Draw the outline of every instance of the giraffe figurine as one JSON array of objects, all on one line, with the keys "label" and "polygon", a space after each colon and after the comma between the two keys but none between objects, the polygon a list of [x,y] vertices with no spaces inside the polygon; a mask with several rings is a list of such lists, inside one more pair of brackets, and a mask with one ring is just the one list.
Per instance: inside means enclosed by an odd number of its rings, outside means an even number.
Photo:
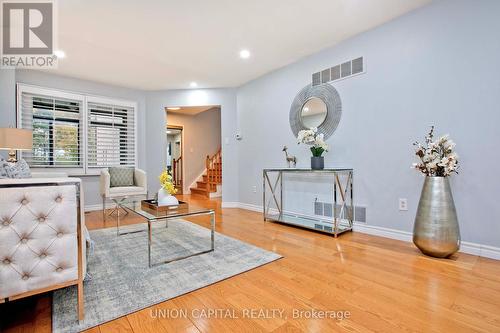
[{"label": "giraffe figurine", "polygon": [[287,146],[284,146],[282,150],[283,151],[285,152],[287,164],[288,164],[288,168],[290,168],[292,163],[293,163],[293,168],[297,167],[296,166],[296,162],[297,160],[295,156],[290,156],[287,151]]}]

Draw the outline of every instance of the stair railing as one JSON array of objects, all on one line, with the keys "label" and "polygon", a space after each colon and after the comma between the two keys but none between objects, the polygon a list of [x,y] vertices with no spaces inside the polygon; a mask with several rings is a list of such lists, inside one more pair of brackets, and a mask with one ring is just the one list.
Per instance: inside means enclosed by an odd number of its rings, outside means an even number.
[{"label": "stair railing", "polygon": [[222,159],[221,148],[219,148],[217,152],[212,156],[207,155],[206,160],[207,179],[209,190],[218,184],[222,183]]},{"label": "stair railing", "polygon": [[182,156],[181,156],[177,159],[173,158],[173,163],[172,174],[173,182],[175,186],[180,186],[182,185],[183,175],[182,160]]}]

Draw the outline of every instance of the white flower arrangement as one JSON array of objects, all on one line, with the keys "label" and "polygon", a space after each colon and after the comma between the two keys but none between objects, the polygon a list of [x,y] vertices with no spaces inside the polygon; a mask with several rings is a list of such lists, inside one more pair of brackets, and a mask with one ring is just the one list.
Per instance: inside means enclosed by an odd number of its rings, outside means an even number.
[{"label": "white flower arrangement", "polygon": [[427,176],[448,177],[453,173],[457,173],[458,165],[458,155],[454,152],[455,144],[449,137],[448,135],[441,136],[435,141],[433,141],[434,133],[434,126],[431,126],[430,132],[428,134],[425,138],[425,146],[417,142],[414,143],[415,149],[415,153],[420,159],[420,163],[414,163],[412,167],[418,170]]},{"label": "white flower arrangement", "polygon": [[314,157],[319,157],[324,153],[322,152],[328,151],[329,146],[325,143],[323,134],[318,132],[317,128],[314,127],[308,130],[303,130],[299,131],[297,138],[298,144],[308,144],[313,146],[310,149]]}]

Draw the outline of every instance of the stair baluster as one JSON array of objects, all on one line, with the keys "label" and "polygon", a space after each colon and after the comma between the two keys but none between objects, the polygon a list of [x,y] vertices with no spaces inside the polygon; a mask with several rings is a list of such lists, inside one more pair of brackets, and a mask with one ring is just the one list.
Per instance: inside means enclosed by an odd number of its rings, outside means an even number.
[{"label": "stair baluster", "polygon": [[176,187],[181,187],[182,185],[183,178],[182,165],[182,156],[181,156],[177,159],[173,158],[173,163],[172,174],[173,182]]}]

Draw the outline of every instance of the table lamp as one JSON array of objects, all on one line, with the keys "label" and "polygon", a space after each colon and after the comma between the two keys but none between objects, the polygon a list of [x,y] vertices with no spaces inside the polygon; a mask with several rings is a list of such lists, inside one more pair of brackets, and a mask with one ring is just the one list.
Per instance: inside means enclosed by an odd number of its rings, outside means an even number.
[{"label": "table lamp", "polygon": [[0,128],[0,150],[9,150],[8,157],[9,155],[8,162],[15,163],[17,162],[16,155],[16,150],[31,150],[33,142],[32,134],[31,130],[15,128]]}]

